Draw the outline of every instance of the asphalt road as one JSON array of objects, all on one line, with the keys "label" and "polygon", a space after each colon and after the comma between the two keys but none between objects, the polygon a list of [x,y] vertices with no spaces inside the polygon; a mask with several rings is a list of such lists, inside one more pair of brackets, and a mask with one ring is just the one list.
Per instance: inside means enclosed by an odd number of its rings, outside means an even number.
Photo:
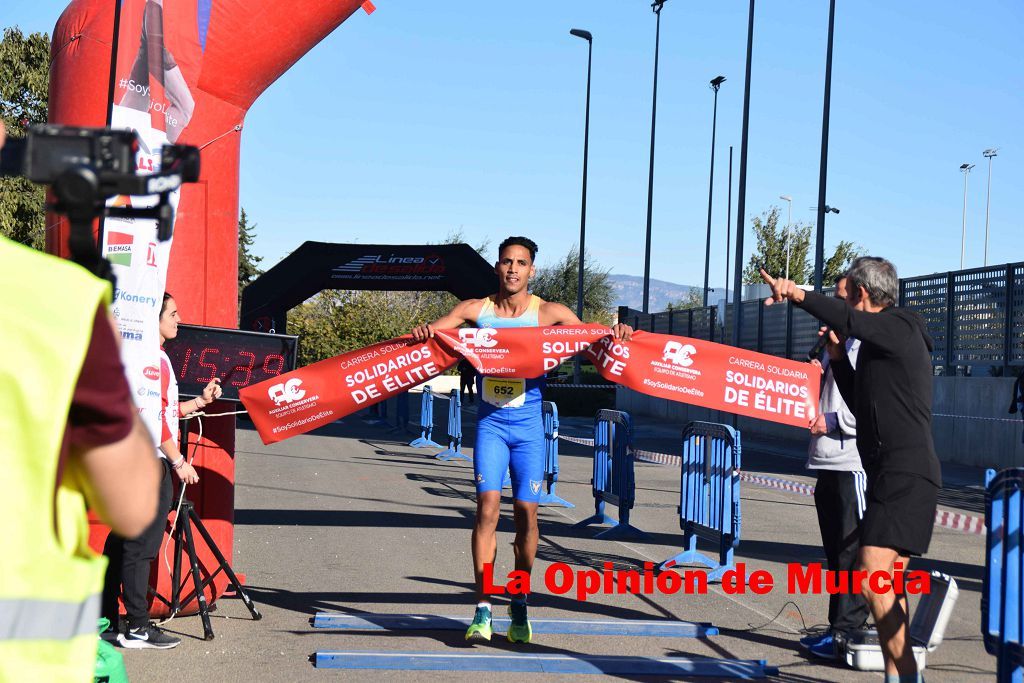
[{"label": "asphalt road", "polygon": [[[203,642],[199,617],[179,617],[165,626],[183,637],[182,645],[172,651],[123,651],[132,681],[317,681],[338,679],[406,681],[596,679],[591,675],[384,671],[315,669],[309,658],[316,651],[425,652],[440,654],[584,654],[660,658],[681,656],[765,660],[780,671],[774,681],[880,681],[880,673],[863,673],[808,659],[796,646],[803,630],[825,622],[827,598],[786,591],[787,563],[823,562],[813,501],[799,494],[744,485],[742,497],[743,530],[736,558],[750,570],[768,570],[776,587],[765,595],[731,595],[715,584],[704,594],[592,595],[585,601],[547,591],[541,578],[553,563],[567,563],[575,569],[642,568],[644,562],[659,563],[681,550],[678,522],[678,470],[669,466],[637,464],[637,502],[631,521],[651,536],[643,541],[594,540],[597,529],[573,529],[572,524],[592,513],[591,453],[586,447],[562,443],[559,494],[578,507],[540,509],[540,544],[531,601],[531,617],[614,620],[667,619],[713,623],[722,633],[708,638],[536,634],[533,644],[513,646],[497,635],[489,646],[468,647],[460,631],[350,631],[315,629],[309,623],[317,612],[412,614],[473,616],[469,533],[475,509],[470,462],[439,462],[428,449],[413,449],[374,426],[352,417],[316,432],[266,447],[241,421],[237,441],[234,569],[246,574],[247,589],[265,616],[252,622],[241,600],[222,597],[212,618],[216,639]],[[984,537],[936,528],[929,555],[912,568],[938,569],[957,578],[961,594],[943,644],[928,657],[927,681],[992,681],[996,662],[984,651],[978,631]],[[747,444],[744,470],[810,480],[792,458]],[[498,577],[512,569],[512,523],[507,513],[499,526]],[[646,446],[671,447],[675,425],[637,425]],[[585,436],[587,421],[566,420],[562,430]],[[472,446],[472,415],[466,414],[466,442]],[[618,675],[629,680],[647,680],[640,675]],[[504,615],[504,606],[497,600],[496,615]],[[444,425],[443,401],[436,413]]]}]

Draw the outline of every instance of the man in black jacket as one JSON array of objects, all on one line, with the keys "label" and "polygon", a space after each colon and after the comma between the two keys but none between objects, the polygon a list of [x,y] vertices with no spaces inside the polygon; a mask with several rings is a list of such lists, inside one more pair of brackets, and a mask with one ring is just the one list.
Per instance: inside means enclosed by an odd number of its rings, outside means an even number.
[{"label": "man in black jacket", "polygon": [[[1016,380],[1013,389],[1010,406],[1008,412],[1014,414],[1020,412],[1022,420],[1024,420],[1024,372]],[[1022,442],[1024,442],[1024,433],[1022,433]]]},{"label": "man in black jacket", "polygon": [[[828,346],[836,381],[847,404],[853,406],[857,421],[857,445],[868,478],[867,507],[861,524],[859,568],[870,573],[884,572],[892,576],[898,562],[905,571],[911,555],[923,555],[929,547],[941,478],[941,474],[932,439],[932,342],[923,320],[916,312],[895,307],[899,284],[893,264],[876,256],[856,258],[847,274],[847,302],[802,290],[793,281],[772,278],[762,269],[761,276],[773,289],[766,305],[788,299],[842,335],[862,341],[855,372],[840,345]],[[905,598],[899,600],[892,590],[874,594],[865,580],[862,590],[876,622],[886,663],[887,681],[917,681],[917,669],[908,635],[909,620]]]}]

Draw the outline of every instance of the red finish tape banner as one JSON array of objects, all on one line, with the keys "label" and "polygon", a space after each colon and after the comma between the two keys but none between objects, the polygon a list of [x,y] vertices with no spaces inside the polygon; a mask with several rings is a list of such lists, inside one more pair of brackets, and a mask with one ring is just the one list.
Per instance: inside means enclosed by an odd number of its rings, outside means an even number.
[{"label": "red finish tape banner", "polygon": [[432,340],[420,344],[407,337],[386,341],[310,365],[241,390],[240,396],[265,444],[304,433],[403,392],[444,372],[464,357],[483,375],[525,378],[539,377],[577,354],[584,354],[606,379],[648,395],[805,428],[817,412],[820,372],[811,365],[697,339],[636,331],[629,342],[614,340],[609,328],[598,324],[518,328],[466,328],[439,331]]}]

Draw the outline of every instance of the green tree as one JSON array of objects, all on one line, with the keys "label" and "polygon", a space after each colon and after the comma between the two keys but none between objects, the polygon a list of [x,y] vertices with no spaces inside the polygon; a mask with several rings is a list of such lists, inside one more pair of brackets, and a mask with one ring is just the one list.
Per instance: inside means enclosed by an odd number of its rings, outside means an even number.
[{"label": "green tree", "polygon": [[[578,247],[573,246],[566,255],[554,265],[539,269],[531,285],[531,292],[548,301],[554,301],[564,304],[575,312],[577,303],[579,259]],[[608,275],[610,271],[598,265],[587,251],[584,266],[583,320],[587,322],[598,322],[608,324],[612,321],[613,290]]]},{"label": "green tree", "polygon": [[695,288],[690,288],[685,298],[675,303],[668,305],[667,310],[683,310],[703,307],[703,297],[702,290]]},{"label": "green tree", "polygon": [[[748,284],[762,283],[758,268],[763,266],[772,276],[783,276],[786,271],[786,231],[784,225],[779,225],[780,210],[773,206],[768,212],[752,220],[756,247],[743,274],[743,283]],[[811,247],[812,225],[796,223],[792,226],[789,265],[789,278],[799,284],[812,284],[814,275]],[[831,286],[837,277],[847,270],[852,260],[863,254],[863,249],[851,241],[840,241],[831,256],[827,258],[823,267],[823,286]]]},{"label": "green tree", "polygon": [[[35,33],[25,36],[19,28],[5,28],[0,45],[0,115],[11,138],[23,137],[26,127],[47,121],[50,54],[50,39],[46,33]],[[42,186],[36,185],[23,178],[2,178],[0,182],[0,235],[42,250],[45,244],[45,192]]]},{"label": "green tree", "polygon": [[[786,225],[779,225],[780,209],[774,206],[767,212],[751,220],[757,246],[743,273],[743,283],[748,284],[763,282],[759,273],[759,268],[764,267],[772,276],[783,276],[787,269],[787,252]],[[814,274],[810,258],[811,234],[811,225],[795,223],[791,226],[789,249],[789,278],[799,284],[807,284]]]},{"label": "green tree", "polygon": [[[473,249],[490,263],[497,260],[496,255],[490,254],[492,242],[490,238],[486,238]],[[445,245],[465,243],[467,242],[461,225],[458,229],[451,230],[445,238],[439,243]]]},{"label": "green tree", "polygon": [[304,366],[340,354],[343,332],[338,325],[340,321],[337,312],[343,292],[332,290],[324,290],[287,313],[287,333],[299,336],[298,366]]},{"label": "green tree", "polygon": [[840,241],[833,255],[826,260],[823,269],[823,277],[822,281],[823,287],[829,287],[843,274],[848,270],[853,260],[860,256],[864,255],[864,251],[860,246],[848,241]]},{"label": "green tree", "polygon": [[242,293],[245,287],[258,277],[263,274],[263,270],[258,267],[263,258],[251,253],[251,248],[254,244],[256,235],[255,233],[256,223],[250,224],[244,207],[240,211],[238,223],[238,297],[239,311],[241,307]]},{"label": "green tree", "polygon": [[299,365],[305,365],[384,340],[408,334],[415,325],[435,320],[449,311],[458,300],[447,292],[413,292],[324,290],[288,313],[287,333],[299,335]]}]

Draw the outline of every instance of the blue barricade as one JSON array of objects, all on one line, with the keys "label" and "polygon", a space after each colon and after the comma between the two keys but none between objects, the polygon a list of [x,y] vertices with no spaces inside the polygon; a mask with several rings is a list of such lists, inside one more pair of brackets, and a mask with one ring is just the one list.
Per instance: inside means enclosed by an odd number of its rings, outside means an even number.
[{"label": "blue barricade", "polygon": [[[595,538],[610,539],[647,537],[646,533],[629,524],[629,516],[635,500],[634,459],[632,449],[632,434],[631,419],[628,413],[604,409],[597,412],[594,428],[594,454],[592,488],[595,499],[595,514],[573,526],[578,528],[596,524],[610,524],[614,526],[597,534]],[[605,503],[617,506],[619,518],[617,522],[605,513]]]},{"label": "blue barricade", "polygon": [[[740,433],[727,425],[704,422],[691,422],[683,431],[679,516],[683,537],[684,550],[660,565],[663,570],[677,565],[699,563],[712,569],[707,576],[709,581],[720,580],[725,571],[734,566],[734,549],[739,545],[741,524],[740,485],[741,450]],[[718,562],[696,550],[698,537],[719,544],[719,558]]]},{"label": "blue barricade", "polygon": [[386,431],[389,433],[399,433],[403,434],[408,431],[409,415],[409,399],[408,392],[403,392],[390,399],[394,404],[394,424]]},{"label": "blue barricade", "polygon": [[422,387],[422,397],[420,419],[421,436],[413,440],[409,445],[412,447],[427,447],[442,448],[444,447],[432,440],[433,420],[433,404],[434,398],[428,384]]},{"label": "blue barricade", "polygon": [[447,433],[449,442],[448,448],[437,454],[435,458],[445,461],[456,459],[471,460],[468,456],[461,452],[462,436],[462,422],[461,415],[462,409],[460,392],[453,388],[449,394],[449,404]]},{"label": "blue barricade", "polygon": [[545,441],[545,480],[547,484],[547,491],[542,493],[539,503],[543,505],[556,505],[574,509],[575,505],[563,499],[556,494],[556,486],[559,474],[558,453],[558,432],[559,426],[557,406],[553,402],[545,401],[542,406]]},{"label": "blue barricade", "polygon": [[983,640],[987,651],[997,657],[997,681],[1018,683],[1024,680],[1024,648],[1022,644],[1024,613],[1024,592],[1021,587],[1024,534],[1024,506],[1022,500],[1024,485],[1024,468],[1009,468],[996,473],[993,469],[986,472],[986,563],[981,604]]}]

